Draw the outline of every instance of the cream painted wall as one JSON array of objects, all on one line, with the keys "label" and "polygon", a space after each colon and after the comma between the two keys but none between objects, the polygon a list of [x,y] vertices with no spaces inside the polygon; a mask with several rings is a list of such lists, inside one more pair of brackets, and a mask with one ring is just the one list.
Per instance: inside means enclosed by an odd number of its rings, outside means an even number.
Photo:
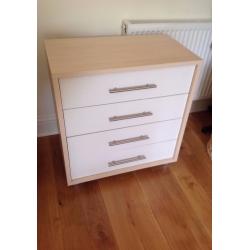
[{"label": "cream painted wall", "polygon": [[[49,82],[48,68],[43,43],[44,39],[55,37],[78,37],[80,36],[120,34],[121,30],[121,21],[124,19],[211,19],[211,0],[105,0],[38,0],[38,120],[40,123],[41,130],[46,129],[42,127],[44,123],[54,121],[55,117],[54,105]],[[46,130],[38,133],[46,134]]]}]

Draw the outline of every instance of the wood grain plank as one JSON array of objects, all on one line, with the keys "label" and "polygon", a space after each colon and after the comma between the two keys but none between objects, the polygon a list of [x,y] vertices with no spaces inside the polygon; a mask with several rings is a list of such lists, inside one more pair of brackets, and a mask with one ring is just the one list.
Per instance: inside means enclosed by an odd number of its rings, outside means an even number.
[{"label": "wood grain plank", "polygon": [[58,206],[56,185],[54,176],[53,167],[53,163],[51,153],[50,141],[50,137],[46,137],[38,139],[38,175],[37,182],[38,186],[37,190],[38,194],[37,207],[38,207],[37,216],[38,214],[37,223],[38,224],[37,231],[38,237],[37,244],[39,250],[60,250],[64,249],[62,229],[62,219],[60,215]]},{"label": "wood grain plank", "polygon": [[201,131],[203,127],[212,125],[212,113],[208,111],[204,111],[200,112],[192,113],[190,116],[189,123],[189,127],[195,132],[205,146],[210,137],[210,134],[205,134],[201,132]]},{"label": "wood grain plank", "polygon": [[187,168],[185,163],[181,158],[175,165],[177,166],[175,167],[170,168],[171,173],[173,174],[182,190],[183,191],[190,202],[190,204],[196,213],[197,216],[205,228],[206,228],[210,238],[212,237],[211,233],[212,229],[212,207],[211,200],[208,196],[204,189],[202,187],[197,181]]},{"label": "wood grain plank", "polygon": [[211,160],[207,153],[206,145],[195,131],[191,128],[189,123],[186,129],[184,139],[182,144],[180,153],[179,157],[185,161],[187,169],[188,169],[203,188],[207,193],[209,198],[212,199],[212,177]]},{"label": "wood grain plank", "polygon": [[99,181],[104,199],[114,232],[118,242],[119,248],[125,250],[129,249],[133,250],[144,249],[155,250],[165,249],[170,249],[169,245],[161,231],[159,226],[153,215],[151,210],[146,201],[143,193],[136,179],[133,174],[125,174],[123,175],[104,179]]},{"label": "wood grain plank", "polygon": [[160,226],[163,233],[173,249],[187,250],[204,249],[211,249],[211,245],[210,238],[200,222],[181,189],[170,171],[168,167],[160,167],[146,171],[137,171],[136,175],[145,193],[152,208],[152,210]]},{"label": "wood grain plank", "polygon": [[72,187],[67,187],[63,165],[63,161],[61,151],[59,147],[60,143],[59,143],[58,137],[51,140],[53,152],[53,163],[56,174],[56,181],[58,196],[58,202],[60,206],[59,212],[64,221],[62,226],[63,230],[64,247],[69,250],[80,249],[118,249],[116,243],[108,218],[104,204],[97,183],[93,182],[88,184],[84,184]]},{"label": "wood grain plank", "polygon": [[57,39],[49,39],[45,41],[45,46],[52,75],[60,78],[92,73],[98,73],[119,71],[150,68],[172,65],[194,63],[198,63],[202,60],[173,39],[165,35],[150,35],[146,36],[112,36]]},{"label": "wood grain plank", "polygon": [[97,181],[91,182],[80,185],[78,189],[79,197],[81,205],[86,217],[86,225],[90,234],[93,239],[96,249],[111,250],[119,249],[114,235],[106,209],[101,193],[100,188]]}]

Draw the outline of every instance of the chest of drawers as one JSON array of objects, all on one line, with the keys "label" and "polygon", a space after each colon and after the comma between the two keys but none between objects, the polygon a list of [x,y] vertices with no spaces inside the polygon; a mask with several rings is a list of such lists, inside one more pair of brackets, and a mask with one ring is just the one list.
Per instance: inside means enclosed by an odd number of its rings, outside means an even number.
[{"label": "chest of drawers", "polygon": [[67,181],[68,185],[71,185],[121,173],[173,162],[177,160],[182,139],[191,105],[194,85],[198,77],[201,59],[167,36],[120,36],[62,39],[50,39],[45,41],[45,45],[48,59],[62,145]]}]

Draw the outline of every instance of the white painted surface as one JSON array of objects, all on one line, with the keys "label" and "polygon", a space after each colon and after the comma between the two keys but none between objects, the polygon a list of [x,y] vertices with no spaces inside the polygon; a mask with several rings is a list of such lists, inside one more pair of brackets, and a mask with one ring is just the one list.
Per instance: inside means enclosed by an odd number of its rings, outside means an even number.
[{"label": "white painted surface", "polygon": [[[43,120],[38,119],[38,137],[41,137],[51,135],[58,134],[59,132],[57,125],[57,121],[55,116],[52,117],[54,118],[47,118]],[[211,100],[206,101],[206,103],[203,103],[203,99],[199,101],[197,101],[193,102],[191,110],[191,112],[199,112],[207,109],[208,105],[211,105]],[[202,102],[202,104],[201,106],[199,102]]]},{"label": "white painted surface", "polygon": [[[100,147],[102,151],[119,150],[140,146],[170,140],[175,140],[177,139],[182,119],[177,119],[179,120],[174,120],[161,122],[150,124],[143,125],[120,129],[84,135],[66,138],[68,142],[73,141],[81,145],[80,149],[88,149],[94,153]],[[129,143],[112,146],[109,146],[109,142],[122,140],[141,136],[145,135],[149,137],[148,139]]]},{"label": "white painted surface", "polygon": [[[191,83],[195,66],[193,65],[186,65],[184,66],[172,67],[148,70],[137,71],[106,74],[87,76],[64,79],[60,79],[60,85],[63,107],[65,109],[111,103],[149,98],[161,96],[165,96],[179,94],[188,93],[190,88]],[[154,84],[158,87],[149,89],[137,90],[115,93],[109,93],[109,90],[115,88],[120,88],[145,85],[146,84]]]},{"label": "white painted surface", "polygon": [[[126,127],[167,120],[181,118],[183,115],[187,97],[186,93],[185,95],[179,95],[167,97],[134,101],[105,105],[81,108],[66,110],[64,112],[66,131],[67,137],[72,136],[89,133],[93,133],[95,132],[109,130]],[[119,116],[138,113],[147,112],[153,112],[153,116],[148,116],[124,120],[110,122],[108,118],[115,116]]]},{"label": "white painted surface", "polygon": [[55,116],[56,115],[51,115],[53,116],[45,117],[38,117],[37,126],[37,136],[40,137],[56,134],[60,133],[59,132],[57,125],[57,120]]},{"label": "white painted surface", "polygon": [[[82,140],[77,137],[73,137],[68,139],[68,143],[69,153],[71,167],[71,175],[72,179],[78,178],[95,174],[100,173],[111,171],[117,169],[134,166],[140,164],[147,163],[159,160],[170,158],[173,156],[175,147],[176,141],[168,141],[154,144],[150,144],[143,146],[137,146],[121,150],[112,148],[108,151],[104,150],[100,144],[97,150],[92,147],[86,147],[84,144],[84,140]],[[146,159],[138,161],[123,164],[111,167],[108,166],[108,162],[116,161],[140,155],[144,155]]]}]

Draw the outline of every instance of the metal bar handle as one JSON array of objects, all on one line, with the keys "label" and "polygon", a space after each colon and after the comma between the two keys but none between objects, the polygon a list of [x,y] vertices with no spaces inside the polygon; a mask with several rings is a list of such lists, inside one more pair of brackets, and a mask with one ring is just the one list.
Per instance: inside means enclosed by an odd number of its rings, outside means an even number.
[{"label": "metal bar handle", "polygon": [[125,92],[130,91],[141,90],[155,88],[158,86],[155,84],[143,84],[145,85],[140,85],[132,86],[128,87],[116,88],[109,89],[109,93],[114,93]]},{"label": "metal bar handle", "polygon": [[119,165],[132,162],[137,161],[143,160],[147,158],[143,155],[139,155],[134,157],[118,160],[116,161],[112,161],[108,163],[108,166],[111,167],[118,165]]},{"label": "metal bar handle", "polygon": [[140,112],[142,113],[128,114],[129,115],[116,116],[110,117],[109,120],[110,122],[122,120],[137,118],[148,116],[152,116],[154,114],[151,112]]},{"label": "metal bar handle", "polygon": [[109,146],[114,146],[122,144],[130,143],[140,141],[149,139],[149,136],[147,135],[141,135],[141,136],[129,138],[127,139],[118,140],[114,140],[110,142],[109,141]]}]

